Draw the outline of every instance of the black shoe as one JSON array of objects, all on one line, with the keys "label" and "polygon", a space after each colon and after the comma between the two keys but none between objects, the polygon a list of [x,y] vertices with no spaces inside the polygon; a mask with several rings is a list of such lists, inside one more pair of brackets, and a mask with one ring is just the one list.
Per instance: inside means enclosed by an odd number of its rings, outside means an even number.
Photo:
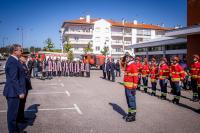
[{"label": "black shoe", "polygon": [[176,99],[174,98],[172,101],[172,103],[176,103]]},{"label": "black shoe", "polygon": [[125,122],[131,122],[136,121],[135,114],[131,114],[127,116],[125,120],[127,121]]},{"label": "black shoe", "polygon": [[156,96],[156,94],[152,92],[151,95],[152,96]]},{"label": "black shoe", "polygon": [[194,102],[198,102],[199,100],[195,97],[193,97],[192,100]]}]

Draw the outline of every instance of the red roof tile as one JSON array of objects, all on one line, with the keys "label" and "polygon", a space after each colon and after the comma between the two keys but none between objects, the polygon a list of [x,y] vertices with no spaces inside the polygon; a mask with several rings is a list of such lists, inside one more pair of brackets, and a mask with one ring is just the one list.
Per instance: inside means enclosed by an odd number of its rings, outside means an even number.
[{"label": "red roof tile", "polygon": [[[121,22],[119,22],[111,20],[105,20],[108,21],[110,23],[111,23],[112,26],[123,27],[138,28],[149,29],[164,30],[170,30],[173,28],[168,28],[155,25],[147,24],[138,23],[136,24],[128,22],[125,22],[124,24]],[[100,20],[100,18],[96,19],[90,19],[90,23],[88,23],[87,24],[86,19],[71,20],[65,21],[64,22],[62,26],[62,27],[66,25],[65,24],[75,25],[86,24],[93,25],[95,21]]]}]

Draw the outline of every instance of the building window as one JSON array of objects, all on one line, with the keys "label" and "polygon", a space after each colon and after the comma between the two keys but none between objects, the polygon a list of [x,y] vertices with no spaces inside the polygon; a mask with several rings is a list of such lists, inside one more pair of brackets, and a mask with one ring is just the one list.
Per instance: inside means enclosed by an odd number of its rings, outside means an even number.
[{"label": "building window", "polygon": [[176,50],[183,49],[187,49],[187,45],[185,43],[183,44],[179,44],[171,45],[167,45],[165,46],[166,50]]},{"label": "building window", "polygon": [[162,46],[157,46],[155,47],[149,47],[148,50],[149,52],[158,51],[162,51],[162,49],[163,51]]},{"label": "building window", "polygon": [[143,42],[143,38],[137,38],[137,43]]},{"label": "building window", "polygon": [[136,48],[135,47],[134,52],[146,52],[146,48]]},{"label": "building window", "polygon": [[80,49],[77,47],[75,47],[74,50],[77,51]]},{"label": "building window", "polygon": [[122,52],[122,48],[116,48],[116,52]]},{"label": "building window", "polygon": [[100,51],[100,46],[96,46],[95,50],[96,48],[96,51]]},{"label": "building window", "polygon": [[151,30],[142,29],[138,29],[137,31],[137,35],[142,36],[151,36]]},{"label": "building window", "polygon": [[164,31],[156,30],[155,33],[155,35],[164,35],[166,33]]}]

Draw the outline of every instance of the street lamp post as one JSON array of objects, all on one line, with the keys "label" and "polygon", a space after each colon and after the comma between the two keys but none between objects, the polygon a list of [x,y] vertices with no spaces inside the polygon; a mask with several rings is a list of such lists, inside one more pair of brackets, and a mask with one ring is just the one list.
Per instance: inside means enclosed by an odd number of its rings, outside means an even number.
[{"label": "street lamp post", "polygon": [[23,27],[18,27],[17,30],[20,31],[21,31],[21,37],[22,49],[23,47],[23,38],[24,40],[23,35],[23,29],[24,31]]},{"label": "street lamp post", "polygon": [[2,40],[2,46],[3,48],[5,44],[5,40],[8,40],[8,37],[3,37]]}]

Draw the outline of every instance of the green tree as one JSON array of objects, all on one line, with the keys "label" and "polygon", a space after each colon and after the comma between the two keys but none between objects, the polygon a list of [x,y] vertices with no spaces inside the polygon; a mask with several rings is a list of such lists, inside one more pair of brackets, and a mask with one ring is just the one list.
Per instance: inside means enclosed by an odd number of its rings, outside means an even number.
[{"label": "green tree", "polygon": [[68,35],[65,39],[66,41],[66,43],[64,45],[64,52],[68,53],[72,48],[73,48],[71,44],[70,43]]},{"label": "green tree", "polygon": [[84,53],[87,54],[89,52],[93,52],[93,51],[92,47],[91,42],[88,42],[87,46],[88,47],[84,48]]},{"label": "green tree", "polygon": [[101,50],[102,55],[106,56],[106,54],[107,56],[109,52],[109,48],[105,46],[104,46],[103,50]]},{"label": "green tree", "polygon": [[69,61],[73,61],[74,57],[73,51],[70,50],[69,52],[68,50],[67,57]]},{"label": "green tree", "polygon": [[52,48],[54,48],[54,44],[51,39],[52,38],[47,38],[47,40],[45,42],[46,46],[44,48],[45,51],[52,51]]}]

